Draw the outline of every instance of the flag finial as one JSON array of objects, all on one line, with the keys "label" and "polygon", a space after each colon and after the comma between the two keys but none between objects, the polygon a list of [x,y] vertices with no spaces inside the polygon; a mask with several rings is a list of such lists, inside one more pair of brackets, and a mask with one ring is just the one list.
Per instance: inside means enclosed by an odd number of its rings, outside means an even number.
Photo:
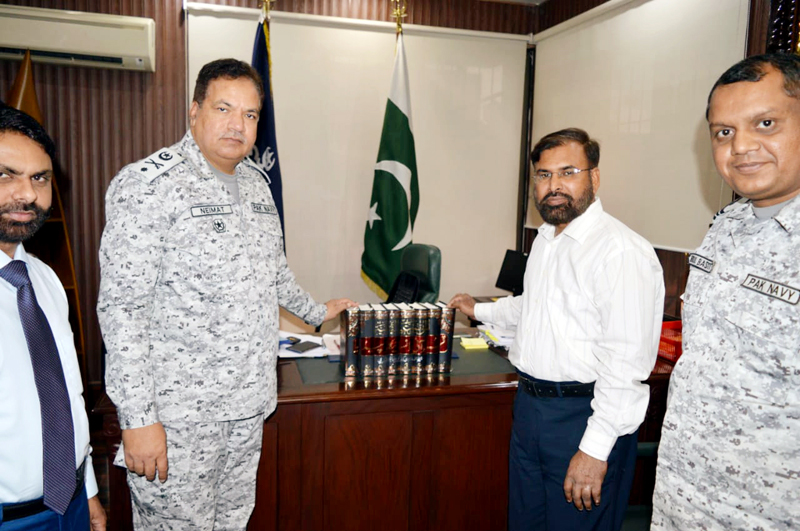
[{"label": "flag finial", "polygon": [[402,24],[402,19],[407,16],[407,9],[406,0],[393,0],[394,8],[392,15],[395,19],[397,26],[396,31],[398,35],[403,33]]},{"label": "flag finial", "polygon": [[35,90],[33,78],[33,70],[31,60],[31,51],[27,49],[13,85],[6,98],[6,104],[28,114],[41,124],[45,123],[39,106]]},{"label": "flag finial", "polygon": [[265,21],[270,22],[270,17],[272,6],[276,0],[263,0],[260,2],[261,14],[259,19],[259,23],[263,23]]}]

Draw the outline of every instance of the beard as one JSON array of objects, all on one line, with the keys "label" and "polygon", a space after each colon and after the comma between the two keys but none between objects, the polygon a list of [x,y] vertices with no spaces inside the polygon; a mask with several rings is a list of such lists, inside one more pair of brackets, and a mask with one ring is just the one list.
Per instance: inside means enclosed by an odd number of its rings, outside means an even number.
[{"label": "beard", "polygon": [[[0,206],[0,242],[17,244],[27,240],[35,234],[42,226],[49,217],[53,208],[51,207],[45,210],[34,203],[25,204],[23,203],[7,204]],[[35,218],[27,222],[20,222],[7,219],[2,215],[13,211],[29,211],[36,214]]]},{"label": "beard", "polygon": [[[569,223],[584,213],[594,200],[595,196],[592,182],[589,178],[588,186],[580,196],[576,199],[569,195],[561,192],[551,192],[545,195],[540,201],[534,196],[535,205],[543,220],[549,224],[554,225],[560,225]],[[558,205],[550,205],[545,202],[551,197],[562,197],[566,199],[566,202]]]}]

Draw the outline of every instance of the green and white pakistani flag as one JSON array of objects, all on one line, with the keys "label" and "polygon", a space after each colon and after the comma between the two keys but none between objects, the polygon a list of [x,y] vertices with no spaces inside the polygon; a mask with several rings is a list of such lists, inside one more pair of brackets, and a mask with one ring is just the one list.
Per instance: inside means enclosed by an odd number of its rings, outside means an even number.
[{"label": "green and white pakistani flag", "polygon": [[385,114],[377,162],[375,167],[372,193],[365,232],[362,260],[362,278],[372,290],[385,300],[400,270],[400,258],[403,249],[412,242],[413,228],[419,205],[419,190],[411,114],[407,68],[401,32],[397,39],[396,53],[391,87]]}]

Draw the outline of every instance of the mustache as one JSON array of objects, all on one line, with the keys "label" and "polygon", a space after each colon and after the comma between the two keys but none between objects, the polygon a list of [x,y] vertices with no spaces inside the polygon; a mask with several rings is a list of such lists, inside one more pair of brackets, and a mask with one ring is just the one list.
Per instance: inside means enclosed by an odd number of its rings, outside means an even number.
[{"label": "mustache", "polygon": [[543,197],[541,201],[543,203],[552,197],[560,197],[564,198],[568,200],[568,202],[572,202],[574,199],[571,195],[560,192],[554,191],[555,192],[550,192]]},{"label": "mustache", "polygon": [[224,139],[233,139],[241,142],[245,144],[246,140],[243,134],[239,133],[240,132],[232,131],[234,132],[230,132],[222,137]]},{"label": "mustache", "polygon": [[13,204],[8,204],[0,206],[0,214],[12,212],[16,212],[27,211],[34,212],[38,214],[45,213],[46,211],[34,203],[17,203]]}]

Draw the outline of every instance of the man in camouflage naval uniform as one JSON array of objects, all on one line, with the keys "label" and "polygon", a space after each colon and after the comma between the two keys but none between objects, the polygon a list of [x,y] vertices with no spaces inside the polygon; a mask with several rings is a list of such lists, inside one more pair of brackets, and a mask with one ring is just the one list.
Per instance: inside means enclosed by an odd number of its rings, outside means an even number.
[{"label": "man in camouflage naval uniform", "polygon": [[190,113],[190,129],[181,141],[121,170],[108,187],[106,202],[107,221],[100,250],[101,280],[98,314],[107,350],[106,388],[117,409],[123,440],[115,464],[128,466],[136,529],[244,529],[254,506],[256,473],[264,420],[276,407],[276,362],[280,305],[314,326],[334,317],[353,302],[343,298],[319,305],[298,286],[284,256],[280,223],[269,188],[258,170],[245,158],[254,144],[263,88],[257,73],[248,64],[227,58],[205,65],[199,74]]},{"label": "man in camouflage naval uniform", "polygon": [[684,353],[672,373],[668,405],[659,452],[652,530],[800,530],[800,304],[800,98],[800,58],[791,55],[771,54],[748,58],[730,68],[716,83],[709,98],[708,117],[715,165],[724,179],[743,199],[723,209],[715,219],[700,248],[689,259],[691,270],[684,298],[683,330]]}]

